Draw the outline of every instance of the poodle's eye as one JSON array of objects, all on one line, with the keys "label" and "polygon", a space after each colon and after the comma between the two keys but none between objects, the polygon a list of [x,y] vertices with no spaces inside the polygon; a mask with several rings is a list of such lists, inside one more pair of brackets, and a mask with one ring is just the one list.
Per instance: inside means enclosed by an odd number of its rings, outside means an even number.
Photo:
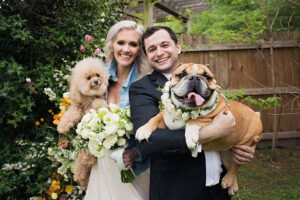
[{"label": "poodle's eye", "polygon": [[99,77],[100,77],[100,74],[96,73],[96,76]]},{"label": "poodle's eye", "polygon": [[90,80],[91,78],[91,76],[89,76],[88,75],[87,80]]}]

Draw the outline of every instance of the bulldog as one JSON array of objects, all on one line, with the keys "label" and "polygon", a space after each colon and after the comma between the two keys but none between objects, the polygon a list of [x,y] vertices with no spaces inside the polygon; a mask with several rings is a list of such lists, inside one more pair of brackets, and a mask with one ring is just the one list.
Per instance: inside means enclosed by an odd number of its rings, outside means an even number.
[{"label": "bulldog", "polygon": [[224,109],[230,110],[235,118],[236,124],[235,130],[231,135],[219,138],[209,142],[202,144],[202,149],[207,150],[220,151],[221,159],[227,170],[226,174],[223,178],[221,184],[223,188],[228,188],[229,195],[234,195],[238,190],[237,178],[236,177],[239,165],[233,161],[228,150],[237,144],[241,144],[251,146],[255,140],[258,141],[262,138],[262,124],[259,112],[255,112],[247,106],[236,101],[227,100],[220,92],[220,88],[217,84],[213,74],[206,65],[189,63],[190,64],[181,64],[172,74],[171,81],[167,82],[163,90],[162,101],[163,107],[162,111],[137,130],[136,137],[140,142],[143,139],[148,139],[153,131],[157,128],[165,129],[167,128],[172,130],[176,129],[185,128],[185,135],[187,146],[192,152],[192,156],[197,156],[197,145],[199,138],[199,129],[210,124],[215,116]]}]

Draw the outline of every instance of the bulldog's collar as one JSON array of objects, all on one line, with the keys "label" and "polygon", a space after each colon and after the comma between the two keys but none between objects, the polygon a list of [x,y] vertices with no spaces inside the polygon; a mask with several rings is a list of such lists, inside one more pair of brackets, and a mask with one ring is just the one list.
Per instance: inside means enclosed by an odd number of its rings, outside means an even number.
[{"label": "bulldog's collar", "polygon": [[162,90],[163,94],[161,97],[160,108],[160,110],[165,109],[169,114],[173,115],[174,119],[178,119],[182,118],[185,122],[186,121],[190,119],[196,119],[196,118],[204,116],[210,113],[217,107],[218,103],[218,95],[217,91],[214,91],[210,100],[202,106],[196,110],[191,110],[193,111],[180,107],[176,106],[171,99],[171,94],[170,81],[166,82],[165,86]]}]

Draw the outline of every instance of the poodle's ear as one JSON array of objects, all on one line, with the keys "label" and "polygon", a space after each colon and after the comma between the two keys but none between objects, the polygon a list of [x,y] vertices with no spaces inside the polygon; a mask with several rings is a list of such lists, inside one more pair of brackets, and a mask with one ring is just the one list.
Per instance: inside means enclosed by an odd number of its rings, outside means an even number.
[{"label": "poodle's ear", "polygon": [[81,96],[77,86],[76,83],[71,80],[70,85],[70,94],[71,104],[79,104],[81,101]]}]

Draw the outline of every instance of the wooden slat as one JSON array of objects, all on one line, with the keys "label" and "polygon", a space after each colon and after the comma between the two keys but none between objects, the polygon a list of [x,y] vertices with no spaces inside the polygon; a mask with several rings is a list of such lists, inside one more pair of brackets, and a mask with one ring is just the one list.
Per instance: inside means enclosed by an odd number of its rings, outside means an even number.
[{"label": "wooden slat", "polygon": [[[278,135],[278,139],[282,139],[295,138],[300,138],[300,131],[292,131],[288,132],[279,132]],[[263,133],[263,135],[262,139],[265,140],[272,139],[273,135],[273,133]]]},{"label": "wooden slat", "polygon": [[[191,51],[195,51],[199,52],[204,51],[215,51],[234,50],[253,49],[270,48],[270,45],[268,44],[259,45],[255,45],[240,43],[236,43],[216,44],[195,44],[194,42],[192,46],[188,45],[188,47],[186,51],[190,52]],[[295,47],[299,47],[300,44],[293,40],[289,40],[291,41],[274,41],[274,43],[273,47],[276,48],[282,48]]]},{"label": "wooden slat", "polygon": [[[274,94],[274,92],[277,94],[300,94],[300,87],[276,87],[274,91],[273,88],[257,88],[245,89],[245,94],[243,95],[267,95]],[[228,91],[232,93],[239,89],[229,89]]]}]

